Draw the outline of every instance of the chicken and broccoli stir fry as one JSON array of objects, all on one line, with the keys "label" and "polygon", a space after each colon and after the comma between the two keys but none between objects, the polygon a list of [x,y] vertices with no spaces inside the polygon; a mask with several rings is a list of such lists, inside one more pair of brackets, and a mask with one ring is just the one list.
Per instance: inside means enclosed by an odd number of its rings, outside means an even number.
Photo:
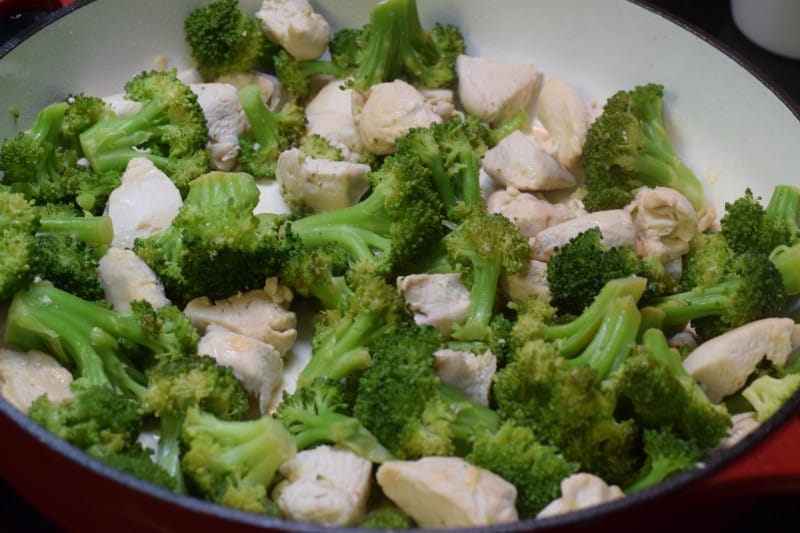
[{"label": "chicken and broccoli stir fry", "polygon": [[415,0],[386,0],[374,5],[365,26],[335,29],[305,0],[265,0],[257,13],[244,12],[236,0],[216,0],[187,14],[183,30],[195,63],[191,69],[141,71],[117,95],[72,94],[41,109],[33,124],[0,146],[0,298],[7,306],[0,356],[0,394],[46,429],[103,462],[173,491],[256,513],[319,524],[389,528],[486,525],[554,515],[624,497],[693,467],[752,431],[800,387],[800,328],[787,312],[800,291],[800,189],[786,184],[763,199],[746,190],[718,213],[702,182],[676,153],[663,119],[665,86],[654,83],[620,89],[595,106],[571,83],[527,64],[471,55],[459,27],[420,19]]}]

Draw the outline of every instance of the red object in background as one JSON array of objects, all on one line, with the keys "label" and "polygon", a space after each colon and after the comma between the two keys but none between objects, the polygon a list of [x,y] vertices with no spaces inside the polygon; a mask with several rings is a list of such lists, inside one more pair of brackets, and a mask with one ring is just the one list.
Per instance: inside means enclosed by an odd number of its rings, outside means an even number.
[{"label": "red object in background", "polygon": [[72,3],[75,0],[0,0],[0,19],[5,19],[19,13],[34,11],[53,11]]}]

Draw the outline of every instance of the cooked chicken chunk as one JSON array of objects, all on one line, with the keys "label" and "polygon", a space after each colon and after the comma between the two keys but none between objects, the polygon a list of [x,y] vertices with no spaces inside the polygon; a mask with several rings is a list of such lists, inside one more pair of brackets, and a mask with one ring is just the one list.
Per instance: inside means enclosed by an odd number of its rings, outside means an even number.
[{"label": "cooked chicken chunk", "polygon": [[326,445],[322,445],[315,448],[298,452],[296,456],[283,464],[278,471],[285,479],[278,483],[273,492],[273,497],[279,507],[289,518],[300,521],[332,526],[354,526],[364,518],[370,491],[372,464],[351,451]]},{"label": "cooked chicken chunk", "polygon": [[343,150],[343,155],[346,160],[356,161],[364,149],[359,130],[354,117],[352,105],[354,90],[343,87],[343,80],[334,80],[327,83],[306,106],[307,125],[306,130],[307,135],[317,134],[328,140],[333,145]]},{"label": "cooked chicken chunk", "polygon": [[135,300],[144,300],[150,303],[155,308],[170,304],[170,300],[166,297],[163,285],[150,267],[131,250],[111,247],[98,262],[98,275],[105,294],[105,301],[109,303],[115,311],[124,311],[130,309],[131,302]]},{"label": "cooked chicken chunk", "polygon": [[556,248],[562,246],[577,235],[598,226],[602,235],[601,242],[608,247],[635,247],[636,241],[635,228],[630,214],[622,209],[588,213],[548,227],[541,231],[536,235],[533,247],[533,258],[546,262],[553,253]]},{"label": "cooked chicken chunk", "polygon": [[70,388],[73,378],[70,372],[60,364],[51,356],[38,351],[21,352],[13,349],[0,346],[0,395],[21,411],[27,413],[30,406],[38,397],[45,394],[54,404],[74,396]]},{"label": "cooked chicken chunk", "polygon": [[456,62],[456,70],[458,78],[458,97],[465,111],[493,124],[506,120],[522,109],[528,111],[535,100],[542,81],[542,73],[531,64],[504,62],[485,57],[474,57],[460,54]]},{"label": "cooked chicken chunk", "polygon": [[537,145],[532,138],[519,131],[514,131],[485,153],[482,162],[483,169],[501,186],[517,188],[517,190],[530,192],[559,190],[574,187],[577,179],[560,163],[544,150]]},{"label": "cooked chicken chunk", "polygon": [[459,274],[449,273],[445,274],[415,274],[398,277],[397,285],[409,308],[414,314],[414,319],[417,324],[433,326],[448,338],[452,333],[454,324],[460,324],[468,317],[470,305],[470,293],[461,280]]},{"label": "cooked chicken chunk", "polygon": [[295,313],[287,308],[293,297],[290,290],[278,284],[276,279],[272,278],[268,280],[265,288],[251,291],[213,302],[208,297],[201,297],[191,300],[186,306],[184,312],[201,333],[205,333],[208,327],[213,324],[272,345],[276,349],[283,355],[291,348],[297,337]]},{"label": "cooked chicken chunk", "polygon": [[557,146],[557,160],[568,169],[574,169],[579,162],[588,129],[592,121],[592,117],[589,108],[581,94],[573,87],[559,78],[550,77],[543,85],[537,101],[536,113],[538,118]]},{"label": "cooked chicken chunk", "polygon": [[232,171],[237,164],[240,150],[238,138],[245,130],[247,120],[239,102],[237,90],[234,85],[226,83],[201,83],[188,85],[198,97],[198,102],[202,109],[207,121],[208,137],[206,148],[209,155],[209,163],[213,169],[225,171]]},{"label": "cooked chicken chunk", "polygon": [[332,161],[308,157],[300,149],[292,148],[281,153],[276,166],[276,178],[281,188],[281,194],[287,203],[297,208],[305,208],[315,212],[320,212],[347,207],[356,203],[369,188],[370,165],[341,161]]},{"label": "cooked chicken chunk", "polygon": [[757,414],[752,410],[747,412],[737,413],[731,416],[732,425],[728,428],[727,435],[713,450],[718,451],[732,447],[739,442],[757,428],[760,424],[757,418]]},{"label": "cooked chicken chunk", "polygon": [[282,380],[283,363],[281,353],[271,345],[255,339],[210,323],[199,343],[197,350],[198,354],[211,356],[222,365],[231,368],[235,377],[240,381],[247,392],[258,401],[259,411],[265,415],[274,404],[274,396]]},{"label": "cooked chicken chunk", "polygon": [[553,203],[530,193],[521,192],[513,187],[508,187],[494,192],[487,198],[487,209],[492,213],[500,213],[513,222],[519,227],[521,233],[528,237],[533,237],[545,228],[567,221],[585,213],[585,211],[565,203]]},{"label": "cooked chicken chunk", "polygon": [[513,485],[490,471],[477,467],[458,457],[425,457],[415,461],[388,461],[381,464],[376,475],[378,483],[386,495],[403,511],[414,519],[420,527],[460,527],[492,525],[516,521],[519,517],[515,507],[517,492]]},{"label": "cooked chicken chunk", "polygon": [[636,232],[636,248],[638,255],[658,257],[664,264],[681,257],[689,251],[689,243],[698,233],[697,218],[693,207],[686,197],[674,189],[663,187],[648,188],[644,187],[637,190],[633,200],[625,209],[631,214]]},{"label": "cooked chicken chunk", "polygon": [[441,349],[434,352],[434,367],[437,374],[445,384],[460,392],[480,405],[489,406],[489,394],[497,365],[496,357],[488,350],[480,355],[465,351],[448,349]]},{"label": "cooked chicken chunk", "polygon": [[308,0],[264,0],[260,8],[255,15],[261,22],[263,29],[270,39],[280,45],[298,60],[310,60],[319,58],[326,49],[330,36],[330,28],[328,22],[318,13],[314,11]]},{"label": "cooked chicken chunk", "polygon": [[551,295],[547,277],[547,263],[538,260],[532,259],[524,270],[517,274],[507,274],[502,276],[500,282],[501,289],[506,296],[513,302],[521,303],[528,299],[530,296],[535,295],[549,302]]},{"label": "cooked chicken chunk", "polygon": [[562,496],[549,504],[538,513],[537,518],[546,517],[593,506],[624,497],[622,490],[616,485],[609,486],[605,481],[594,475],[586,473],[576,473],[562,480],[561,484]]},{"label": "cooked chicken chunk", "polygon": [[766,318],[746,324],[702,343],[684,359],[683,366],[690,375],[699,382],[711,402],[717,403],[740,389],[764,358],[780,367],[784,366],[794,346],[800,344],[800,326],[789,318]]},{"label": "cooked chicken chunk", "polygon": [[358,128],[361,140],[368,151],[380,155],[387,155],[395,152],[395,140],[404,135],[411,129],[417,127],[424,128],[443,119],[432,110],[424,96],[413,86],[402,80],[396,80],[391,82],[380,83],[372,86],[364,93],[353,92],[353,100],[352,109]]},{"label": "cooked chicken chunk", "polygon": [[169,226],[182,205],[182,199],[179,191],[170,178],[148,159],[143,157],[132,158],[121,177],[121,184],[110,193],[107,205],[107,215],[111,218],[114,234],[112,246],[120,248],[132,248],[135,238],[146,238],[161,232]]}]

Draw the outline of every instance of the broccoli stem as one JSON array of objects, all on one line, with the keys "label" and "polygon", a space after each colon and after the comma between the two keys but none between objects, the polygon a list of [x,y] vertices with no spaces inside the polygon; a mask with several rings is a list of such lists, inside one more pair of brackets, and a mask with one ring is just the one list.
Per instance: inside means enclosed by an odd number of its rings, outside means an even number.
[{"label": "broccoli stem", "polygon": [[682,325],[699,318],[722,315],[730,308],[732,296],[741,288],[742,282],[738,277],[710,287],[697,287],[688,291],[653,299],[647,304],[661,310],[665,313],[663,323],[664,329]]},{"label": "broccoli stem", "polygon": [[636,301],[630,296],[622,296],[613,301],[606,307],[604,316],[595,336],[581,354],[568,360],[571,366],[576,367],[587,365],[596,370],[601,380],[607,377],[627,356],[635,344],[641,320]]},{"label": "broccoli stem", "polygon": [[307,412],[294,414],[296,418],[305,428],[294,434],[295,445],[301,450],[320,442],[332,442],[347,448],[372,462],[380,463],[394,458],[363,425],[355,418],[337,412],[327,412],[320,414]]},{"label": "broccoli stem", "polygon": [[238,97],[241,106],[247,118],[254,138],[261,148],[273,147],[277,150],[279,145],[278,128],[275,113],[268,109],[262,99],[261,93],[257,86],[253,85],[248,85],[239,90]]},{"label": "broccoli stem", "polygon": [[800,295],[800,255],[800,243],[790,246],[778,246],[770,255],[770,259],[782,276],[786,296],[793,296]]},{"label": "broccoli stem", "polygon": [[453,334],[453,338],[460,341],[480,340],[484,338],[489,322],[494,314],[495,298],[502,268],[500,259],[484,259],[474,255],[472,261],[474,268],[472,286],[470,290],[470,309],[466,321],[461,325],[456,325]]},{"label": "broccoli stem", "polygon": [[43,216],[40,220],[39,228],[37,233],[47,235],[68,235],[79,241],[96,246],[110,245],[113,238],[113,225],[109,216],[76,216],[72,217],[54,216]]},{"label": "broccoli stem", "polygon": [[375,5],[370,14],[370,36],[363,54],[363,58],[354,75],[354,84],[356,89],[364,90],[387,79],[395,77],[397,73],[391,68],[398,54],[400,41],[405,37],[399,33],[398,20],[401,16],[397,0],[391,0]]},{"label": "broccoli stem", "polygon": [[800,225],[798,225],[798,214],[800,214],[800,188],[789,185],[777,185],[774,189],[770,200],[765,209],[765,213],[766,217],[776,219],[782,222],[783,226],[788,229],[793,243],[800,237]]},{"label": "broccoli stem", "polygon": [[160,427],[159,438],[155,456],[155,462],[163,468],[174,481],[176,485],[175,490],[180,493],[186,494],[187,490],[182,472],[180,450],[180,439],[183,423],[183,414],[165,412],[160,415]]}]

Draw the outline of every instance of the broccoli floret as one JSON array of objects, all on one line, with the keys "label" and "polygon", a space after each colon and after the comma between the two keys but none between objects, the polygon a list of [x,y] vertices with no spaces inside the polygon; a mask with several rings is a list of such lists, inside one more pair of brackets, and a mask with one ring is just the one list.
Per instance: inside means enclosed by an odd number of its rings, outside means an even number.
[{"label": "broccoli floret", "polygon": [[348,376],[369,366],[371,361],[369,346],[372,341],[397,329],[410,322],[412,318],[395,286],[387,282],[372,267],[371,263],[362,263],[354,266],[347,276],[347,290],[339,308],[326,310],[316,324],[312,342],[312,357],[298,376],[297,387],[309,386],[315,379],[322,377],[337,380]]},{"label": "broccoli floret", "polygon": [[105,117],[114,115],[112,108],[102,99],[98,97],[82,93],[78,93],[67,97],[64,101],[68,104],[61,127],[61,134],[65,142],[72,148],[76,150],[80,150],[79,134]]},{"label": "broccoli floret", "polygon": [[521,272],[527,266],[531,253],[528,239],[521,234],[518,227],[506,217],[497,213],[489,213],[480,208],[473,208],[458,225],[444,239],[449,261],[457,270],[463,271],[463,280],[470,290],[470,310],[465,322],[454,326],[453,338],[461,341],[486,340],[489,324],[495,314],[500,277],[504,274],[513,274]]},{"label": "broccoli floret", "polygon": [[413,519],[394,505],[384,505],[376,509],[369,511],[365,519],[357,525],[363,529],[381,529],[385,530],[408,529],[415,527]]},{"label": "broccoli floret", "polygon": [[147,390],[142,401],[158,416],[160,428],[155,460],[174,481],[176,490],[186,492],[180,463],[180,436],[184,418],[189,408],[197,407],[224,420],[235,420],[244,418],[249,408],[247,393],[230,368],[218,364],[215,359],[207,356],[186,355],[181,357],[169,357],[161,359],[147,369]]},{"label": "broccoli floret", "polygon": [[344,78],[350,73],[350,69],[342,66],[330,60],[321,59],[300,61],[294,58],[285,50],[280,50],[274,57],[274,66],[277,77],[289,93],[294,96],[297,100],[302,101],[311,94],[311,78],[320,75],[329,76],[335,78]]},{"label": "broccoli floret", "polygon": [[239,160],[243,170],[259,178],[271,179],[275,177],[275,171],[279,155],[304,134],[307,121],[304,109],[293,102],[288,102],[278,111],[271,111],[264,102],[257,86],[249,85],[239,89],[238,95],[240,103],[249,123],[250,131],[249,135],[240,135],[239,141],[241,150]]},{"label": "broccoli floret", "polygon": [[[778,246],[788,244],[794,237],[789,228],[784,225],[784,218],[776,216],[767,216],[766,210],[760,202],[760,198],[754,196],[752,192],[748,187],[744,195],[731,202],[725,203],[725,212],[720,221],[721,233],[733,253],[738,254],[752,252],[767,255]],[[776,203],[772,210],[779,209]]]},{"label": "broccoli floret", "polygon": [[602,242],[602,234],[599,228],[595,227],[582,232],[557,249],[547,264],[547,280],[551,295],[551,304],[562,314],[578,315],[588,306],[606,283],[614,279],[632,276],[640,276],[648,280],[648,289],[645,294],[646,298],[671,292],[676,288],[677,282],[667,274],[658,258],[642,258],[631,247],[606,247]]},{"label": "broccoli floret", "polygon": [[776,377],[765,374],[755,379],[741,391],[741,395],[747,400],[756,412],[757,420],[762,422],[774,414],[800,387],[800,374],[792,373],[780,377]]},{"label": "broccoli floret", "polygon": [[267,277],[277,274],[283,253],[278,231],[282,221],[281,217],[252,214],[261,194],[254,179],[250,174],[213,171],[193,180],[178,214],[166,230],[145,239],[136,239],[133,250],[154,270],[163,283],[168,297],[179,306],[196,297],[207,296],[213,300],[229,297],[234,294],[263,287]]},{"label": "broccoli floret", "polygon": [[116,469],[127,473],[137,478],[173,491],[177,489],[175,481],[160,465],[153,461],[152,450],[145,449],[141,444],[135,443],[118,452],[98,453],[91,454],[96,458]]},{"label": "broccoli floret", "polygon": [[490,470],[515,486],[517,490],[516,508],[521,518],[533,517],[550,502],[560,496],[560,484],[563,479],[577,471],[577,464],[566,460],[556,447],[543,444],[537,440],[533,431],[528,427],[517,426],[506,421],[495,434],[486,431],[478,432],[472,450],[464,459],[475,465]]},{"label": "broccoli floret", "polygon": [[333,243],[347,250],[352,264],[364,261],[375,264],[379,270],[390,276],[401,272],[405,266],[422,254],[443,235],[442,209],[436,194],[426,181],[421,167],[409,158],[390,157],[384,160],[380,168],[370,174],[372,185],[370,193],[357,204],[343,208],[318,213],[294,220],[290,224],[288,230],[304,247],[315,248]]},{"label": "broccoli floret", "polygon": [[191,179],[199,175],[186,172],[184,160],[191,161],[204,160],[207,137],[207,122],[195,93],[184,83],[177,78],[175,69],[168,71],[145,71],[131,79],[125,86],[126,98],[142,103],[140,110],[129,116],[121,117],[107,115],[80,134],[80,144],[94,171],[124,170],[130,160],[136,157],[146,157],[171,177],[178,188],[183,190]]},{"label": "broccoli floret", "polygon": [[691,440],[706,449],[716,445],[724,438],[731,423],[729,414],[724,406],[711,403],[699,385],[683,368],[678,349],[670,348],[662,331],[657,329],[649,329],[643,335],[642,342],[633,353],[612,375],[607,386],[616,392],[620,416],[634,418],[641,427],[667,429],[684,439]]},{"label": "broccoli floret", "polygon": [[493,410],[478,404],[441,382],[433,367],[433,354],[441,345],[441,336],[434,328],[411,325],[378,337],[371,346],[373,362],[359,380],[353,411],[356,418],[398,459],[411,459],[432,455],[465,455],[469,452],[473,435],[482,428],[494,432],[500,427],[499,418]]},{"label": "broccoli floret", "polygon": [[800,216],[800,188],[789,185],[777,185],[774,189],[769,201],[765,209],[765,218],[778,221],[788,234],[788,241],[782,244],[792,245],[796,243],[800,238],[800,226],[798,223],[798,216]]},{"label": "broccoli floret", "polygon": [[782,273],[766,255],[748,252],[734,256],[725,266],[725,270],[719,281],[711,285],[697,286],[688,290],[647,300],[647,305],[658,308],[665,313],[663,327],[668,328],[679,327],[688,323],[692,324],[704,338],[709,338],[757,319],[782,315],[786,298]]},{"label": "broccoli floret", "polygon": [[636,475],[634,481],[625,486],[624,493],[629,494],[656,485],[672,475],[693,468],[705,455],[705,450],[694,442],[677,436],[668,430],[646,429],[643,433],[643,447],[646,458],[645,464]]},{"label": "broccoli floret", "polygon": [[341,149],[319,134],[313,133],[302,138],[297,148],[307,156],[314,159],[321,159],[333,161],[341,161],[345,159]]},{"label": "broccoli floret", "polygon": [[611,96],[606,103],[601,114],[589,128],[583,150],[583,161],[585,168],[586,195],[584,201],[586,208],[591,211],[621,208],[632,200],[632,191],[641,186],[663,186],[675,189],[688,198],[699,218],[714,209],[707,197],[702,183],[697,177],[681,160],[675,151],[663,122],[663,86],[651,83],[628,91],[622,90]]},{"label": "broccoli floret", "polygon": [[295,456],[296,450],[293,437],[281,423],[268,415],[252,420],[225,421],[197,408],[191,408],[185,417],[181,437],[185,452],[182,457],[182,467],[188,481],[208,500],[235,508],[258,513],[277,515],[278,509],[268,496],[267,491],[280,465]]},{"label": "broccoli floret", "polygon": [[237,0],[217,0],[190,12],[184,22],[184,33],[192,55],[201,74],[207,79],[214,79],[226,74],[246,72],[259,68],[269,68],[273,55],[281,48],[269,40],[256,17],[240,10]]},{"label": "broccoli floret", "polygon": [[399,79],[431,88],[450,86],[455,80],[455,62],[457,57],[465,51],[465,43],[458,26],[436,23],[430,30],[423,27],[418,13],[416,0],[388,0],[377,5],[370,11],[370,23],[360,30],[350,29],[337,33],[330,44],[333,61],[346,68],[355,68],[351,85],[356,89],[363,90],[381,82]]},{"label": "broccoli floret", "polygon": [[50,281],[59,287],[91,300],[101,299],[104,294],[96,272],[97,262],[113,238],[113,229],[110,218],[106,216],[84,216],[65,205],[36,206],[20,194],[0,189],[0,253],[0,301],[9,298],[17,291],[24,288],[36,278]]},{"label": "broccoli floret", "polygon": [[82,379],[76,379],[71,386],[74,396],[61,402],[53,402],[45,395],[38,397],[30,406],[28,416],[35,422],[53,434],[78,448],[98,457],[122,451],[134,443],[143,425],[143,411],[138,401],[113,390],[109,387],[102,385],[94,385]]},{"label": "broccoli floret", "polygon": [[432,182],[448,214],[452,216],[458,206],[478,207],[483,205],[479,177],[480,162],[481,157],[488,147],[489,130],[485,127],[473,116],[468,115],[464,117],[454,117],[442,123],[437,123],[425,128],[413,128],[405,135],[397,140],[397,154],[417,159],[428,171]]},{"label": "broccoli floret", "polygon": [[360,456],[372,462],[378,463],[392,459],[392,456],[362,424],[351,414],[351,410],[345,399],[341,382],[319,377],[309,385],[298,389],[293,393],[284,395],[274,415],[289,431],[294,437],[297,449],[302,450],[323,443],[332,443],[349,449]]},{"label": "broccoli floret", "polygon": [[85,300],[57,288],[48,282],[36,282],[26,289],[16,293],[10,305],[3,341],[24,350],[38,350],[51,354],[70,369],[88,386],[105,386],[142,401],[146,392],[146,379],[135,361],[146,361],[154,358],[194,352],[199,338],[197,331],[185,316],[173,306],[166,306],[155,310],[143,300],[135,303],[128,312],[114,311],[102,304]]},{"label": "broccoli floret", "polygon": [[678,290],[685,291],[697,287],[712,286],[718,283],[723,279],[727,265],[733,257],[733,253],[721,232],[713,233],[699,233],[690,242],[690,248],[683,260],[684,266]]}]

